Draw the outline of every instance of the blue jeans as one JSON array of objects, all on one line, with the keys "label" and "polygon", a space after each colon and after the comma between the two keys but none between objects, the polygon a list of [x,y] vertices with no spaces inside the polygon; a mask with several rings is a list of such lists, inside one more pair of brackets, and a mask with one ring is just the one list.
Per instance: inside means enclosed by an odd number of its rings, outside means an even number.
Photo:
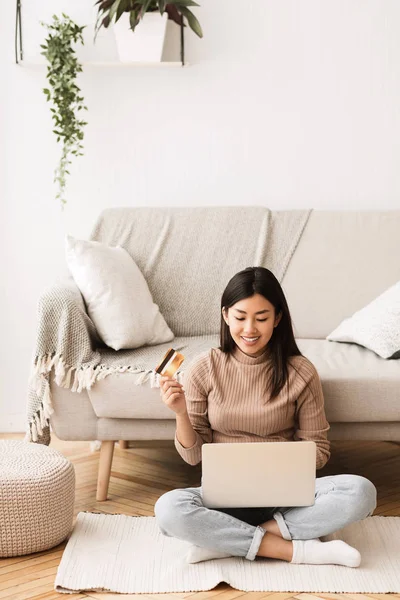
[{"label": "blue jeans", "polygon": [[363,519],[371,515],[376,507],[377,493],[375,486],[367,479],[361,476],[348,474],[316,478],[315,505],[299,507],[249,508],[209,509],[203,505],[201,487],[172,490],[162,495],[155,504],[155,515],[159,528],[164,535],[178,538],[199,546],[213,549],[251,560],[255,559],[265,531],[260,524],[275,518],[283,538],[287,540],[319,538],[339,530],[352,523]]}]

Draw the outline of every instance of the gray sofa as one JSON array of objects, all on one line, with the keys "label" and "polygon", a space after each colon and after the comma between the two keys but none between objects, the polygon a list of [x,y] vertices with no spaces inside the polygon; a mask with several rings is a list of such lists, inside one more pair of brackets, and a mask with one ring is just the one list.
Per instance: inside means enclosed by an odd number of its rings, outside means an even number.
[{"label": "gray sofa", "polygon": [[[329,436],[331,440],[347,439],[400,441],[400,360],[384,360],[369,350],[355,344],[332,342],[325,339],[343,320],[364,306],[400,279],[400,211],[325,211],[313,210],[309,217],[281,283],[291,311],[296,339],[302,353],[312,361],[321,376],[327,418],[331,426]],[[101,448],[97,500],[106,500],[115,440],[173,440],[175,430],[174,414],[161,402],[158,388],[151,387],[148,381],[142,385],[136,385],[131,374],[115,373],[95,383],[91,389],[76,393],[57,386],[52,373],[50,381],[54,411],[51,417],[51,428],[62,440],[101,440]],[[176,347],[190,343],[192,350],[204,346],[204,337],[196,330],[192,338],[178,335],[171,324],[177,315],[168,314],[168,298],[152,296],[175,334],[175,339],[160,348],[160,359],[166,347]],[[137,227],[148,226],[148,213],[144,224],[137,221],[143,214],[132,208],[128,213]],[[142,248],[136,251],[130,239],[129,250],[140,267],[143,262]],[[219,328],[206,335],[210,347],[219,345]],[[238,232],[235,253],[239,253],[249,240]],[[226,260],[218,254],[218,239],[225,234],[223,230],[215,238],[215,258]],[[179,275],[171,264],[171,274],[179,285]],[[223,280],[220,285],[222,290],[228,281]],[[173,236],[166,243],[175,244]],[[215,309],[219,310],[217,297]],[[182,297],[182,311],[185,303]]]}]

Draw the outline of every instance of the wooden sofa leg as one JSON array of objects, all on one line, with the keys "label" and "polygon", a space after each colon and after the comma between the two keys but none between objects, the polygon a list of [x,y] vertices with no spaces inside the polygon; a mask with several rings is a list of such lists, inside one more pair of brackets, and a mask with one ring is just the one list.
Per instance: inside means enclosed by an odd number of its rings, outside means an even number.
[{"label": "wooden sofa leg", "polygon": [[112,461],[114,449],[114,441],[102,441],[100,456],[98,475],[96,501],[103,501],[107,500],[108,489],[110,477]]},{"label": "wooden sofa leg", "polygon": [[124,440],[119,440],[119,447],[122,449],[128,449],[129,447],[129,442]]}]

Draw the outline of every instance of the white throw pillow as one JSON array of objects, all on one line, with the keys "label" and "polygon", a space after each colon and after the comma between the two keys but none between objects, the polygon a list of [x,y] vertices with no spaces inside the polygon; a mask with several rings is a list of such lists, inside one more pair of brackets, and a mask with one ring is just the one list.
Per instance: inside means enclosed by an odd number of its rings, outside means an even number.
[{"label": "white throw pillow", "polygon": [[344,320],[326,339],[331,341],[356,343],[371,350],[383,358],[400,358],[400,283],[399,281],[366,306],[357,312],[351,317]]},{"label": "white throw pillow", "polygon": [[79,240],[67,234],[66,239],[66,261],[72,275],[86,302],[88,313],[104,343],[115,350],[136,348],[146,345],[155,345],[171,341],[175,337],[153,300],[145,278],[128,252],[120,246],[112,247],[99,242]]}]

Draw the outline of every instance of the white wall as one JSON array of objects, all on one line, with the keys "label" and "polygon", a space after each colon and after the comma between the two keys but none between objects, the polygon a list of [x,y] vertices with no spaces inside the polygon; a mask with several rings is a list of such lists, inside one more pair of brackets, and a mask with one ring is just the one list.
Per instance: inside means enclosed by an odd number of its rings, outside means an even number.
[{"label": "white wall", "polygon": [[[35,333],[35,310],[39,293],[64,270],[63,234],[87,237],[97,214],[104,207],[130,205],[264,205],[273,209],[312,207],[317,209],[400,208],[400,3],[396,0],[246,0],[202,0],[197,13],[205,34],[202,41],[188,30],[186,36],[188,68],[86,68],[79,81],[89,110],[84,143],[86,153],[73,164],[67,190],[68,206],[63,213],[54,198],[53,173],[60,150],[53,138],[49,107],[41,90],[45,83],[45,68],[14,65],[14,0],[3,0],[0,29],[1,237],[2,275],[6,285],[0,297],[1,331],[1,386],[0,431],[24,431],[25,394]],[[56,3],[83,25],[92,2],[36,0],[28,10],[31,23],[55,12]],[[115,60],[111,37],[98,51]],[[82,20],[76,11],[80,3]],[[25,47],[26,55],[35,50]]]}]

